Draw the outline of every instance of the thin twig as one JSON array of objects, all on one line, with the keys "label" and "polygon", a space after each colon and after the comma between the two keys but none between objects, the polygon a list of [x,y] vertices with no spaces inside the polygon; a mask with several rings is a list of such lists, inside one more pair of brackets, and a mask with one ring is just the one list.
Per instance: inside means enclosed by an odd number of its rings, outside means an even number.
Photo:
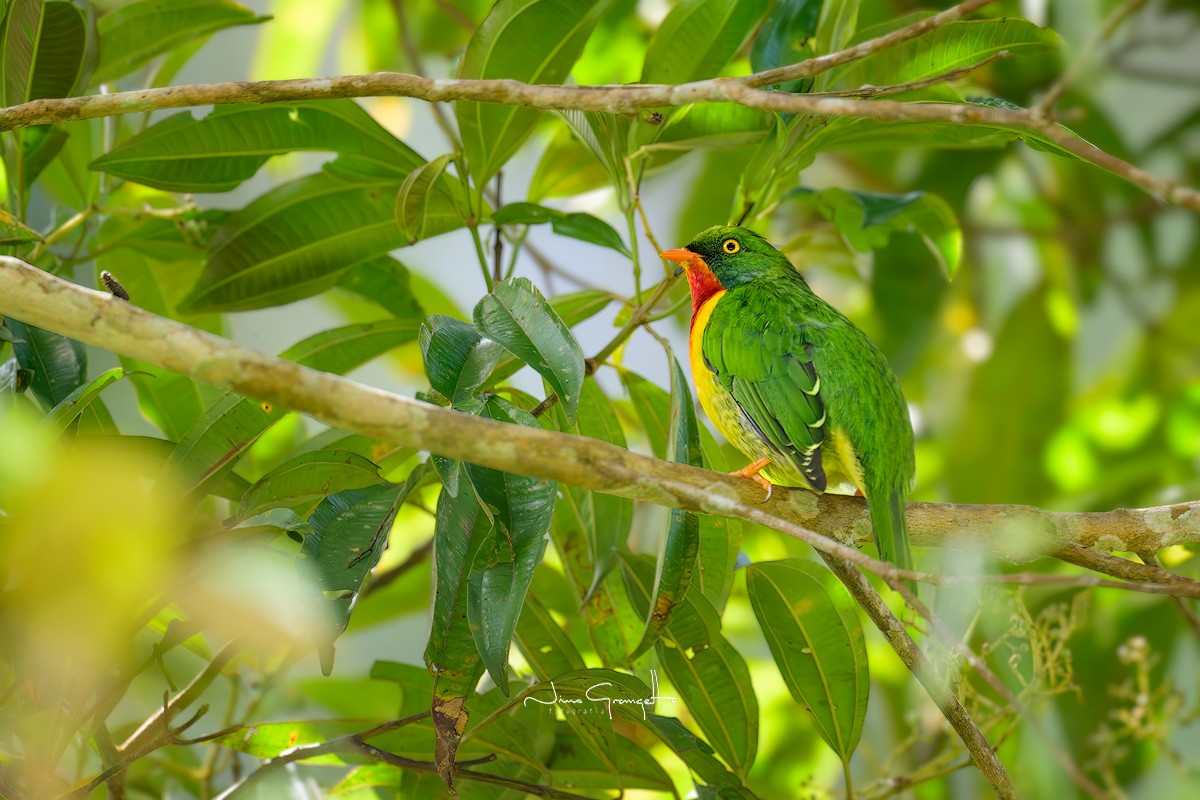
[{"label": "thin twig", "polygon": [[[1196,613],[1187,603],[1183,598],[1175,597],[1171,597],[1175,604],[1187,623],[1192,627],[1194,633],[1200,637],[1200,617]],[[1168,572],[1163,567],[1155,555],[1151,553],[1146,553],[1138,555],[1148,566]]]},{"label": "thin twig", "polygon": [[1017,797],[1003,764],[948,685],[936,672],[900,622],[861,572],[845,560],[822,552],[821,557],[883,634],[889,644],[920,683],[954,729],[970,754],[973,761],[990,783],[1000,800],[1011,800]]},{"label": "thin twig", "polygon": [[907,605],[928,622],[936,637],[969,663],[988,685],[1007,701],[1015,713],[1024,717],[1036,735],[1041,739],[1043,747],[1048,749],[1074,783],[1096,800],[1106,800],[1107,795],[1086,776],[1068,753],[1058,745],[1037,718],[1030,714],[1026,706],[995,674],[984,659],[979,656],[959,637],[901,581],[887,580],[888,585],[902,597]]},{"label": "thin twig", "polygon": [[1036,105],[1029,110],[1033,118],[1042,121],[1051,121],[1054,108],[1063,95],[1081,76],[1090,63],[1093,54],[1103,41],[1109,38],[1124,19],[1145,5],[1146,0],[1127,0],[1112,9],[1100,25],[1087,40],[1065,70]]}]

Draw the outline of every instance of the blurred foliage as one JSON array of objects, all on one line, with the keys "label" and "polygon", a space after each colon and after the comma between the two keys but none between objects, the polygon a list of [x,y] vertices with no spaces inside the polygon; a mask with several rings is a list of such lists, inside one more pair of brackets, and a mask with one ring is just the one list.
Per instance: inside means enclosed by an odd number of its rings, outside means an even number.
[{"label": "blurred foliage", "polygon": [[[7,318],[0,327],[0,797],[447,797],[522,797],[534,783],[579,797],[983,797],[989,792],[950,730],[891,650],[806,547],[756,525],[660,509],[313,427],[298,416]],[[744,221],[781,246],[817,290],[867,330],[900,373],[918,435],[918,500],[1023,503],[1079,512],[1200,498],[1200,226],[1195,218],[1029,135],[985,126],[775,115],[722,103],[623,117],[460,102],[451,114],[415,101],[378,98],[222,107],[15,129],[5,134],[0,246],[45,270],[103,288],[101,270],[115,274],[136,305],[219,334],[297,300],[340,320],[326,329],[297,312],[303,335],[283,356],[340,375],[379,358],[421,398],[508,424],[568,431],[718,470],[742,465],[697,416],[676,352],[687,328],[685,291],[662,273],[650,245],[677,246],[711,224]],[[950,4],[895,0],[260,0],[8,0],[0,33],[4,103],[170,84],[180,75],[270,79],[385,70],[556,83],[682,82],[771,68],[869,39]],[[1186,797],[1200,791],[1197,611],[1190,601],[1102,590],[949,586],[925,596],[1023,704],[1022,712],[915,622],[912,629],[1011,769],[1020,796],[1084,796],[1062,763],[1068,758],[1111,798]],[[1200,181],[1200,9],[1188,0],[1151,0],[1103,42],[1063,101],[1073,133],[1122,158],[1193,185]],[[1115,0],[1001,1],[923,38],[778,90],[832,92],[929,78],[1005,53],[962,79],[900,94],[901,101],[1032,105],[1119,3]],[[952,573],[1074,570],[1054,563],[1013,565],[983,551],[918,551],[920,567]],[[1198,578],[1193,546],[1156,554],[1167,568]],[[665,368],[643,372],[663,344]],[[452,769],[455,757],[493,783]],[[654,339],[629,323],[651,320]]]}]

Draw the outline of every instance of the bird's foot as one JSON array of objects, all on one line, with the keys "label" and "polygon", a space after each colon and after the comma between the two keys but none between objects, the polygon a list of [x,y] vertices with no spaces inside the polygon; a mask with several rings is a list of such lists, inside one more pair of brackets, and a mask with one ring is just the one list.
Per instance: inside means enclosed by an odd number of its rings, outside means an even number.
[{"label": "bird's foot", "polygon": [[729,473],[734,476],[751,479],[765,489],[766,495],[763,502],[768,501],[771,497],[773,489],[773,484],[759,473],[770,464],[770,460],[764,457],[757,460],[743,468]]}]

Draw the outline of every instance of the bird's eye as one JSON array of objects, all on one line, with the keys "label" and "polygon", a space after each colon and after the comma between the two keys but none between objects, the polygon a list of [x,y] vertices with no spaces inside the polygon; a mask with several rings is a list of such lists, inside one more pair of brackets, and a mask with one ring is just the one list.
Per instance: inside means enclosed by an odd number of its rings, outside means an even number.
[{"label": "bird's eye", "polygon": [[722,243],[722,248],[726,254],[735,254],[739,252],[741,248],[739,242],[735,239],[729,238]]}]

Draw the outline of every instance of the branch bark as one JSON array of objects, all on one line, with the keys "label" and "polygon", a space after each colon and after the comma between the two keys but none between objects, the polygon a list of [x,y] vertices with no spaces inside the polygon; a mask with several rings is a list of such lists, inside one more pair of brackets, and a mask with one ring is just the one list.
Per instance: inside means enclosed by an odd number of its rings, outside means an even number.
[{"label": "branch bark", "polygon": [[[864,499],[777,487],[767,503],[755,482],[642,455],[593,439],[531,428],[516,428],[392,394],[270,356],[60,279],[12,257],[0,257],[0,313],[111,351],[148,362],[234,392],[305,413],[338,428],[498,469],[541,477],[667,507],[790,524],[789,535],[813,532],[842,545],[841,555],[877,572],[879,563],[847,547],[872,540]],[[910,503],[906,509],[913,544],[983,549],[1009,559],[1021,561],[1066,550],[1069,545],[1151,553],[1173,545],[1200,542],[1200,500],[1153,508],[1081,513],[1052,512],[1028,506]],[[1155,570],[1146,568],[1123,576],[1166,586]],[[1191,585],[1180,585],[1180,594],[1194,596]]]},{"label": "branch bark", "polygon": [[532,85],[512,80],[435,79],[395,72],[295,80],[201,84],[57,99],[42,99],[0,109],[0,131],[59,122],[183,107],[245,103],[254,104],[351,97],[400,96],[432,102],[474,101],[523,106],[545,110],[575,109],[627,114],[645,110],[677,107],[696,103],[731,102],[763,110],[833,117],[842,116],[895,121],[929,121],[986,125],[1039,134],[1077,157],[1103,168],[1174,204],[1200,212],[1200,191],[1151,174],[1076,137],[1042,112],[953,103],[912,103],[763,91],[760,87],[827,71],[912,39],[957,19],[986,4],[989,0],[969,0],[943,12],[877,38],[828,55],[740,78],[718,78],[677,85],[661,84],[588,86]]}]

